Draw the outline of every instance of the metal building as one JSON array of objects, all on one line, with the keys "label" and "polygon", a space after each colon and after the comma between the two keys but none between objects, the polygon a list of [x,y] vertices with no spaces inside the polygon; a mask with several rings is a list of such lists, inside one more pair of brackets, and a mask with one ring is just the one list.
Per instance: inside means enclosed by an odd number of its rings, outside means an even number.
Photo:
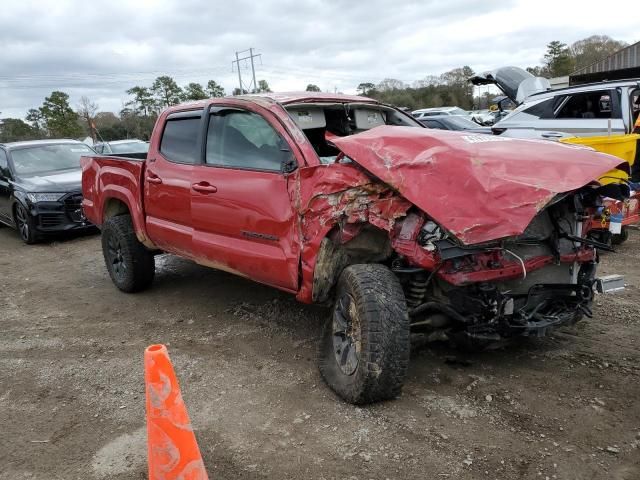
[{"label": "metal building", "polygon": [[640,78],[640,41],[622,49],[612,54],[605,58],[572,73],[569,77],[569,84],[573,85],[610,80],[615,80],[635,78]]}]

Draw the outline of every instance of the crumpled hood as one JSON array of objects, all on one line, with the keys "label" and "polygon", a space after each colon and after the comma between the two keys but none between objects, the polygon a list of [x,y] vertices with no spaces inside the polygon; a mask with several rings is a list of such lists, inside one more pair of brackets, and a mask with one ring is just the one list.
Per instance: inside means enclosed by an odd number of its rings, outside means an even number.
[{"label": "crumpled hood", "polygon": [[587,184],[621,163],[619,158],[578,147],[547,141],[513,139],[496,136],[397,126],[381,126],[361,133],[332,141],[342,152],[364,168],[390,186],[466,244],[474,244],[522,234],[533,218],[556,194],[575,190]]}]

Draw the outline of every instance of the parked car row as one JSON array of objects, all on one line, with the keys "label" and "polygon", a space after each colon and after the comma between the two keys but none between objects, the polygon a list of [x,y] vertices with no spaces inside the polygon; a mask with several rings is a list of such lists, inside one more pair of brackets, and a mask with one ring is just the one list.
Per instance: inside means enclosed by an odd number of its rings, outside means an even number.
[{"label": "parked car row", "polygon": [[479,110],[467,111],[457,107],[435,107],[430,108],[415,110],[411,112],[412,116],[418,120],[423,122],[434,117],[456,117],[470,120],[481,126],[491,126],[506,116],[508,112],[500,110]]},{"label": "parked car row", "polygon": [[416,110],[411,112],[412,116],[418,120],[422,120],[429,117],[438,116],[448,116],[452,115],[463,116],[468,116],[469,112],[458,107],[435,107],[433,108],[428,108]]},{"label": "parked car row", "polygon": [[45,140],[0,144],[0,222],[16,228],[23,240],[29,244],[36,242],[43,235],[87,228],[91,226],[82,213],[81,172],[79,163],[81,156],[93,154],[92,150],[82,142],[69,140]]},{"label": "parked car row", "polygon": [[[73,140],[36,140],[0,144],[0,224],[15,228],[24,242],[31,245],[46,236],[91,228],[92,224],[84,216],[81,204],[82,200],[80,156],[92,155],[94,151],[84,143]],[[138,140],[124,140],[97,144],[95,148],[102,153],[108,150],[110,154],[139,154],[148,150],[148,143]]]}]

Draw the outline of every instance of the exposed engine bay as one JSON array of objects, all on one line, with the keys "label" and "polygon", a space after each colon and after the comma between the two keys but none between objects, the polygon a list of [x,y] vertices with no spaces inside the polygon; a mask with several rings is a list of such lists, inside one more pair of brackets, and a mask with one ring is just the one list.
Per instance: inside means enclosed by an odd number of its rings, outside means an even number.
[{"label": "exposed engine bay", "polygon": [[[591,317],[591,306],[598,255],[594,242],[586,238],[590,210],[596,205],[585,207],[579,200],[593,200],[593,195],[563,195],[536,215],[522,235],[483,245],[462,246],[433,221],[425,218],[417,234],[417,243],[438,258],[431,270],[415,268],[411,261],[399,254],[392,261],[392,268],[402,280],[414,330],[426,332],[431,340],[450,340],[478,346],[521,335],[544,336],[550,328],[573,323],[584,316]],[[408,218],[409,223],[416,220]]]}]

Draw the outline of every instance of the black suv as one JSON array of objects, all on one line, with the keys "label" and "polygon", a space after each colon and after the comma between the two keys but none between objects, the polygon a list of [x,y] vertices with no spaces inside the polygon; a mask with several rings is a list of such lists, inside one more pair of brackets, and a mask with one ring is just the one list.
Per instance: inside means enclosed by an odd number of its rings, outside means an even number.
[{"label": "black suv", "polygon": [[16,228],[24,241],[28,244],[36,243],[44,235],[87,228],[91,226],[82,213],[81,204],[82,199],[81,186],[82,173],[79,161],[81,156],[94,154],[93,150],[83,143],[72,140],[38,140],[0,144],[0,223]]}]

